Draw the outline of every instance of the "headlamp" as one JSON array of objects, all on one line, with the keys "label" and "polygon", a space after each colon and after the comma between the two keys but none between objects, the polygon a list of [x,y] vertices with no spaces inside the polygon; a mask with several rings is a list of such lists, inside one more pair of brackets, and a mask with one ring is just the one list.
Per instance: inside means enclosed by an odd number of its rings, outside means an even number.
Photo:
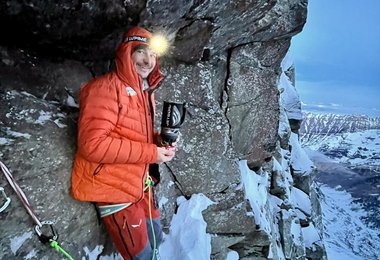
[{"label": "headlamp", "polygon": [[168,40],[162,35],[159,34],[155,34],[149,39],[148,43],[150,48],[159,56],[163,55],[167,52],[169,45]]},{"label": "headlamp", "polygon": [[163,55],[167,52],[169,45],[169,43],[166,37],[161,34],[153,34],[153,36],[149,39],[145,37],[139,36],[129,36],[124,38],[123,42],[137,41],[145,43],[159,56]]}]

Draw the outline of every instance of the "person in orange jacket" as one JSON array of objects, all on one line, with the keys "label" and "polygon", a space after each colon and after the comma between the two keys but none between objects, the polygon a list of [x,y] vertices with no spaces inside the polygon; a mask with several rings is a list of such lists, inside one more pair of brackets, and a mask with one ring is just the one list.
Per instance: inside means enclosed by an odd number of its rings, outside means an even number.
[{"label": "person in orange jacket", "polygon": [[124,34],[123,41],[117,49],[115,62],[116,66],[115,71],[93,79],[80,89],[80,113],[78,123],[78,146],[74,161],[72,173],[72,194],[75,199],[83,201],[95,202],[104,223],[117,249],[124,259],[152,259],[157,253],[157,248],[162,238],[162,232],[159,219],[160,213],[154,202],[152,184],[159,182],[158,163],[167,162],[173,159],[176,151],[155,145],[156,136],[153,122],[155,113],[154,92],[163,77],[159,70],[157,54],[149,47],[149,39],[153,36],[150,32],[140,27],[134,27]]}]

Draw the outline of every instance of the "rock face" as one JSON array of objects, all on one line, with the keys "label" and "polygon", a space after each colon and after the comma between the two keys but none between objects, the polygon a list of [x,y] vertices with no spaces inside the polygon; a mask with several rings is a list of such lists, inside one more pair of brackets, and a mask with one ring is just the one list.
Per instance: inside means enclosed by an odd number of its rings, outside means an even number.
[{"label": "rock face", "polygon": [[[157,190],[161,199],[162,223],[166,231],[176,210],[176,197],[181,196],[188,198],[197,193],[203,193],[216,203],[204,210],[208,233],[213,234],[211,259],[224,259],[230,249],[237,251],[241,259],[291,259],[324,255],[323,246],[302,243],[302,228],[313,226],[312,214],[297,214],[301,207],[292,202],[290,189],[303,178],[310,180],[296,187],[307,197],[313,190],[310,186],[313,167],[299,168],[291,163],[291,153],[296,153],[296,138],[290,139],[289,117],[280,103],[279,79],[284,70],[280,65],[289,47],[292,36],[301,31],[306,19],[307,0],[279,1],[145,1],[59,1],[20,1],[10,0],[0,2],[0,25],[4,36],[0,41],[0,133],[1,159],[10,169],[16,180],[25,192],[37,215],[43,220],[55,220],[61,246],[77,259],[87,256],[92,252],[108,256],[115,251],[98,222],[92,204],[75,202],[70,196],[71,165],[75,150],[76,136],[77,105],[80,86],[89,79],[112,69],[114,52],[122,33],[131,25],[142,25],[154,31],[164,32],[171,41],[171,47],[167,56],[161,59],[161,66],[166,79],[156,95],[158,118],[163,100],[187,102],[187,119],[182,129],[178,152],[174,160],[161,166],[162,182]],[[32,221],[7,183],[2,181],[5,191],[12,199],[11,206],[1,213],[1,254],[5,259],[33,257],[40,259],[56,259],[58,253],[44,246],[31,233]],[[248,203],[241,185],[239,160],[246,160],[256,178],[266,180],[265,195],[260,211],[269,224],[265,231],[257,217],[252,217],[252,205]],[[296,242],[289,232],[295,228],[300,238]],[[277,197],[275,207],[268,201]],[[23,246],[13,246],[20,241]]]}]

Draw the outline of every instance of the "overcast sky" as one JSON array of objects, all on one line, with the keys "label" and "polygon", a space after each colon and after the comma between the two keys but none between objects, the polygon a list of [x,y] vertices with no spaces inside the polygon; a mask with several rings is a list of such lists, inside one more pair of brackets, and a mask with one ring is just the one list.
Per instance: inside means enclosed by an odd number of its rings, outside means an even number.
[{"label": "overcast sky", "polygon": [[380,115],[380,0],[339,0],[335,1],[327,0],[309,0],[307,21],[303,31],[292,39],[291,52],[296,68],[296,86],[303,102],[309,105],[326,105],[335,108],[343,106],[344,110],[360,111],[364,108],[372,114]]}]

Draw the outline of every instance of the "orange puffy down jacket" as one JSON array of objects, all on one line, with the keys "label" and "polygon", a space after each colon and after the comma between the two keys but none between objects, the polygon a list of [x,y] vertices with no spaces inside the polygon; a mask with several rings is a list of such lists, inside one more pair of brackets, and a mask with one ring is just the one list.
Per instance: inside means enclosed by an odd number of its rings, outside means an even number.
[{"label": "orange puffy down jacket", "polygon": [[[94,79],[81,88],[80,97],[80,112],[78,124],[78,146],[74,161],[72,173],[72,194],[75,199],[83,201],[118,203],[135,202],[142,198],[146,175],[149,169],[149,164],[157,161],[157,147],[153,142],[154,97],[153,91],[162,79],[162,75],[159,70],[157,61],[154,69],[148,78],[150,89],[142,92],[142,78],[136,73],[131,60],[131,55],[135,47],[145,43],[133,40],[121,43],[116,52],[116,71]],[[150,38],[151,34],[144,29],[136,27],[128,31],[124,38],[136,36]]]}]

